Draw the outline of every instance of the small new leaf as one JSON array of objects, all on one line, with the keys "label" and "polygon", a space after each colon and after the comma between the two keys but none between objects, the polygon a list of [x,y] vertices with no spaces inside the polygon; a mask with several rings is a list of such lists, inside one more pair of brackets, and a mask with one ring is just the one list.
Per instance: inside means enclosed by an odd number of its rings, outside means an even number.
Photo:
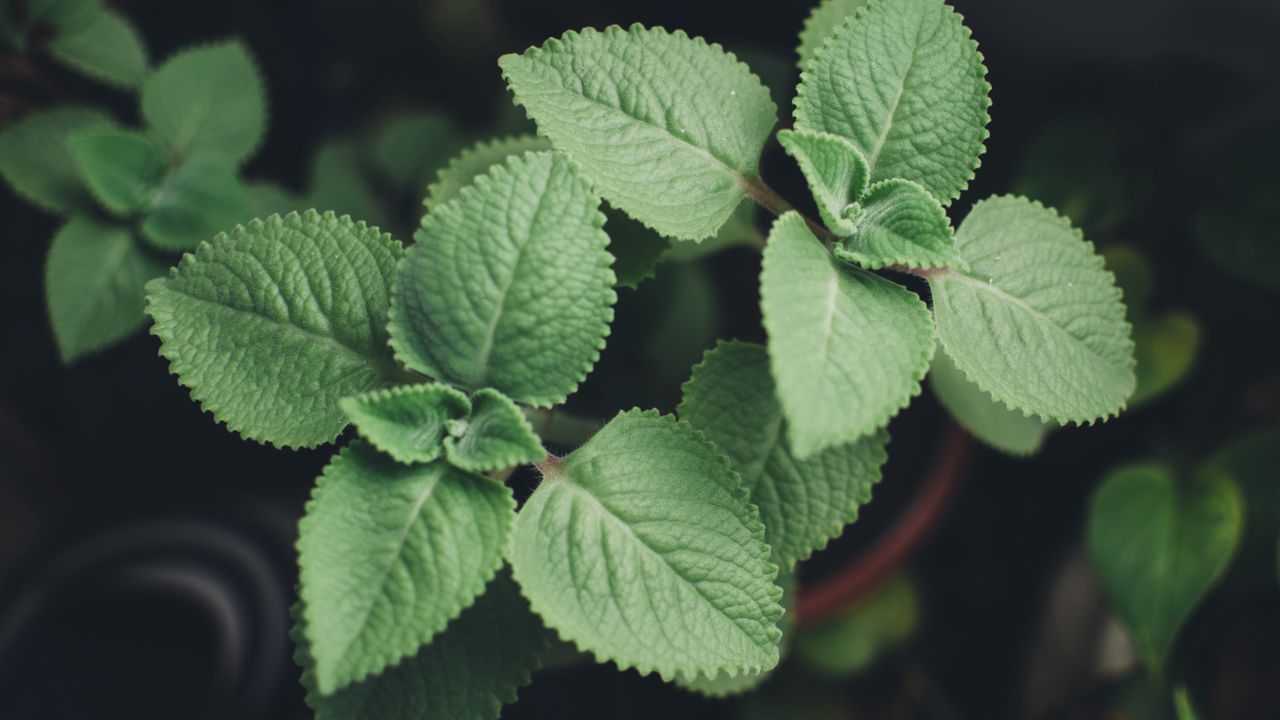
[{"label": "small new leaf", "polygon": [[955,268],[966,272],[968,265],[958,254],[951,226],[944,209],[922,186],[908,180],[894,179],[879,182],[868,189],[857,205],[848,211],[846,221],[851,227],[851,233],[834,248],[835,255],[841,259],[869,269],[892,267],[919,269]]},{"label": "small new leaf", "polygon": [[433,461],[441,454],[450,423],[466,419],[472,407],[466,395],[449,386],[432,383],[377,390],[341,400],[339,406],[364,438],[399,462],[409,464]]},{"label": "small new leaf", "polygon": [[229,231],[236,225],[250,219],[249,200],[235,173],[228,167],[220,162],[204,158],[191,158],[171,173],[155,192],[150,210],[140,227],[143,237],[156,248],[168,251],[192,250],[200,243],[209,241],[218,233]]},{"label": "small new leaf", "polygon": [[545,138],[532,135],[517,135],[476,143],[463,151],[440,170],[435,180],[428,188],[424,204],[430,211],[455,198],[478,177],[489,171],[493,166],[503,163],[510,157],[550,149],[552,144]]},{"label": "small new leaf", "polygon": [[867,187],[869,172],[867,164],[858,148],[845,138],[827,133],[804,129],[779,131],[778,139],[784,148],[797,162],[808,183],[824,223],[839,236],[852,235],[858,227],[846,216],[846,211],[860,198]]},{"label": "small new leaf", "polygon": [[108,116],[97,110],[78,107],[64,107],[34,113],[12,123],[0,131],[0,173],[18,194],[45,210],[61,213],[76,210],[93,211],[95,202],[85,186],[80,173],[67,145],[68,138],[78,133],[110,128],[114,125]]},{"label": "small new leaf", "polygon": [[160,150],[142,133],[121,130],[106,129],[77,133],[69,138],[68,146],[86,185],[105,208],[118,215],[131,215],[141,210],[150,202],[166,171],[166,161]]},{"label": "small new leaf", "polygon": [[507,397],[492,389],[481,389],[471,396],[472,411],[465,427],[459,435],[446,438],[444,444],[446,457],[454,466],[477,472],[484,472],[542,460],[547,454],[540,440],[519,408]]},{"label": "small new leaf", "polygon": [[1039,449],[1048,431],[1047,425],[1038,419],[1010,409],[996,401],[966,377],[947,356],[943,348],[936,352],[928,377],[930,386],[939,401],[957,423],[983,442],[1006,453],[1019,456],[1031,455]]},{"label": "small new leaf", "polygon": [[53,57],[65,65],[87,75],[120,87],[131,88],[138,86],[146,75],[148,62],[146,48],[134,26],[118,13],[104,9],[97,11],[86,24],[72,31],[58,34],[49,44],[49,50]]}]

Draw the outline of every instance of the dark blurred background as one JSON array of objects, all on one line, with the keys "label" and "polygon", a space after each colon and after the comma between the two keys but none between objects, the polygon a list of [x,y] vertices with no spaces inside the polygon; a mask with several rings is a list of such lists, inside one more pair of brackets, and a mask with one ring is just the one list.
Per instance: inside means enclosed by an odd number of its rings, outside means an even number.
[{"label": "dark blurred background", "polygon": [[[1242,194],[1255,193],[1237,230],[1266,243],[1261,261],[1275,267],[1280,205],[1280,4],[1274,0],[954,0],[982,46],[993,90],[991,137],[976,180],[953,216],[987,194],[1041,189],[1103,247],[1124,242],[1144,255],[1153,272],[1151,307],[1193,316],[1201,336],[1192,373],[1169,393],[1107,424],[1055,433],[1035,459],[1017,460],[979,449],[943,519],[906,571],[919,612],[890,647],[854,670],[814,680],[815,671],[791,663],[754,699],[715,703],[611,667],[567,665],[543,670],[504,718],[848,717],[893,718],[1119,717],[1132,651],[1107,649],[1105,608],[1078,551],[1087,495],[1109,468],[1151,455],[1188,467],[1225,441],[1280,419],[1280,375],[1276,281],[1242,276],[1204,250],[1217,216],[1238,219]],[[293,531],[313,479],[332,451],[285,452],[238,439],[200,411],[156,354],[157,340],[144,334],[68,368],[60,364],[44,310],[42,266],[57,221],[0,191],[5,244],[0,277],[0,718],[307,718],[286,633],[294,577]],[[571,28],[635,22],[681,29],[722,43],[788,90],[795,83],[795,40],[810,7],[806,2],[387,0],[378,3],[343,0],[120,0],[110,3],[138,25],[155,61],[193,43],[239,35],[259,60],[270,90],[270,133],[245,173],[302,192],[313,179],[313,156],[324,142],[367,132],[400,111],[432,108],[448,116],[458,137],[476,138],[526,127],[507,99],[494,60]],[[675,265],[621,298],[613,340],[575,407],[600,417],[633,405],[673,409],[688,365],[717,337],[762,338],[755,294],[758,255],[737,247],[693,265]],[[1244,581],[1210,597],[1182,634],[1179,661],[1206,718],[1273,718],[1280,703],[1280,603],[1273,576],[1268,587]],[[927,393],[895,422],[886,475],[858,522],[807,568],[801,582],[815,579],[868,548],[910,502],[934,454],[946,416]],[[40,64],[58,90],[105,105],[124,121],[136,121],[136,100]],[[804,198],[803,180],[773,144],[763,164],[765,178],[788,199]],[[784,126],[789,120],[789,96],[777,97]],[[411,228],[414,207],[400,209]]]}]

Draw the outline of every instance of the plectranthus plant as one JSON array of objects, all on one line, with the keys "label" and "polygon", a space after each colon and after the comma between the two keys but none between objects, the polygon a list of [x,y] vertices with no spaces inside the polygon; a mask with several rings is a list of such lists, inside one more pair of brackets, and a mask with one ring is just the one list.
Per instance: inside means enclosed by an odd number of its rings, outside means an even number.
[{"label": "plectranthus plant", "polygon": [[[207,412],[246,438],[288,449],[345,443],[318,479],[298,531],[299,587],[295,635],[309,701],[321,718],[494,718],[516,695],[556,639],[595,659],[715,696],[747,691],[777,666],[786,643],[788,587],[796,567],[857,519],[885,464],[889,421],[919,393],[927,373],[960,421],[994,444],[1029,453],[1046,426],[1097,422],[1122,411],[1135,385],[1133,347],[1120,292],[1093,246],[1056,211],[1019,197],[990,197],[968,208],[953,231],[954,202],[972,179],[987,136],[989,89],[981,54],[959,15],[940,0],[871,0],[820,5],[804,28],[793,127],[778,132],[778,108],[751,69],[716,44],[675,31],[637,25],[573,31],[497,61],[514,97],[536,124],[539,136],[478,145],[440,171],[411,246],[351,217],[313,211],[257,219],[202,244],[147,289],[147,307],[172,370]],[[631,408],[588,430],[577,448],[558,457],[545,448],[567,417],[558,409],[590,373],[608,339],[620,278],[643,278],[666,247],[712,242],[748,202],[772,212],[758,285],[766,344],[722,341],[692,368],[675,414]],[[805,178],[819,213],[807,218],[768,186],[759,173],[761,153],[775,136]],[[505,481],[515,468],[532,464],[542,480],[521,503]],[[617,215],[648,229],[610,236]],[[898,281],[923,277],[924,297]]]}]

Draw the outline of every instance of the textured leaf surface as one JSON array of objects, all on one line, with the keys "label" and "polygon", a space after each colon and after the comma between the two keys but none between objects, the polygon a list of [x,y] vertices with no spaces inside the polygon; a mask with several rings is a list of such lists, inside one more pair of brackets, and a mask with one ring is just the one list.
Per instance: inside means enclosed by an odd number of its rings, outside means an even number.
[{"label": "textured leaf surface", "polygon": [[86,185],[103,206],[116,214],[125,215],[135,213],[147,205],[164,176],[167,166],[166,160],[160,150],[142,133],[110,129],[75,134],[68,141],[68,146]]},{"label": "textured leaf surface", "polygon": [[954,268],[968,271],[968,264],[959,256],[950,223],[943,208],[922,186],[907,180],[895,179],[880,182],[869,188],[851,214],[852,232],[834,250],[837,257],[870,269],[877,269],[895,266],[920,269]]},{"label": "textured leaf surface", "polygon": [[478,177],[486,173],[494,166],[505,162],[508,158],[530,152],[546,150],[551,148],[550,140],[532,135],[515,135],[476,143],[463,151],[440,170],[435,180],[428,188],[425,203],[428,209],[433,209],[455,198]]},{"label": "textured leaf surface", "polygon": [[148,124],[176,153],[186,156],[199,154],[213,156],[223,163],[236,164],[253,153],[265,133],[267,112],[264,86],[260,73],[246,48],[238,40],[219,44],[192,48],[171,56],[146,79],[141,89],[141,112]]},{"label": "textured leaf surface", "polygon": [[349,219],[311,212],[253,221],[202,245],[165,278],[148,284],[148,310],[154,320],[153,333],[162,340],[161,354],[170,361],[172,370],[207,411],[245,437],[284,446],[313,446],[333,440],[348,422],[338,406],[339,399],[375,389],[401,376],[388,347],[385,325],[392,274],[402,251],[399,243],[380,231]]},{"label": "textured leaf surface", "polygon": [[830,38],[848,17],[867,4],[867,0],[822,0],[810,13],[800,34],[800,43],[797,51],[799,58],[799,66],[803,70],[826,40]]},{"label": "textured leaf surface", "polygon": [[790,450],[803,460],[826,448],[853,442],[882,427],[917,394],[933,353],[934,339],[928,308],[911,291],[868,272],[840,264],[828,254],[797,213],[789,213],[776,220],[765,249],[761,277],[761,305],[778,396],[788,423]]},{"label": "textured leaf surface", "polygon": [[95,204],[82,180],[76,164],[67,146],[67,140],[74,134],[85,131],[110,128],[113,124],[109,117],[97,110],[77,107],[64,107],[34,113],[8,125],[0,133],[0,172],[17,193],[43,209],[56,212],[93,209]]},{"label": "textured leaf surface", "polygon": [[788,429],[770,372],[768,352],[763,346],[739,342],[723,343],[707,353],[684,387],[684,396],[678,411],[680,417],[709,438],[730,460],[748,488],[752,502],[758,506],[774,560],[786,569],[823,547],[857,517],[859,507],[871,500],[871,489],[880,479],[888,435],[883,429],[850,444],[836,446],[800,461],[792,455],[787,437]]},{"label": "textured leaf surface", "polygon": [[395,462],[364,443],[355,443],[336,456],[319,479],[298,531],[300,590],[309,645],[315,662],[316,687],[325,695],[379,672],[412,655],[471,604],[502,565],[502,555],[515,515],[515,502],[509,489],[496,481],[454,468],[443,462],[407,466]]},{"label": "textured leaf surface", "polygon": [[480,389],[471,396],[472,411],[463,432],[444,441],[447,460],[456,466],[479,473],[542,460],[546,455],[539,438],[520,409],[508,398],[492,389]]},{"label": "textured leaf surface", "polygon": [[929,384],[935,395],[954,420],[981,441],[1004,452],[1020,456],[1033,454],[1039,449],[1048,431],[1047,425],[1038,419],[1010,409],[997,402],[964,375],[946,355],[943,349],[935,354],[929,375]]},{"label": "textured leaf surface", "polygon": [[616,417],[577,451],[545,468],[543,481],[520,512],[508,551],[515,577],[537,613],[565,639],[600,658],[645,673],[657,672],[666,679],[754,672],[772,667],[778,660],[780,594],[759,517],[738,477],[714,446],[689,426],[653,412],[630,411]]},{"label": "textured leaf surface", "polygon": [[49,50],[53,56],[65,65],[98,79],[121,87],[132,88],[141,83],[147,72],[147,51],[134,26],[118,13],[108,10],[99,10],[87,24],[73,31],[58,34],[49,44]]},{"label": "textured leaf surface", "polygon": [[865,8],[841,25],[807,65],[797,92],[795,118],[797,127],[819,130],[847,137],[860,149],[871,170],[871,182],[900,177],[919,183],[944,204],[958,197],[973,176],[987,136],[989,89],[981,55],[959,15],[941,0],[870,0]]},{"label": "textured leaf surface", "polygon": [[45,270],[45,288],[49,314],[61,358],[68,363],[125,337],[144,325],[144,285],[150,279],[164,273],[164,265],[144,252],[130,232],[124,227],[104,224],[82,217],[74,217],[54,236]]},{"label": "textured leaf surface", "polygon": [[483,595],[417,654],[376,676],[326,696],[316,690],[314,667],[301,618],[301,605],[293,607],[295,624],[291,635],[297,645],[294,658],[302,668],[307,704],[315,711],[317,720],[497,720],[504,704],[514,703],[518,689],[529,683],[551,638],[507,574],[500,573],[486,588]]},{"label": "textured leaf surface", "polygon": [[586,376],[604,346],[616,297],[599,200],[564,155],[547,152],[516,157],[493,169],[451,202],[429,212],[397,273],[391,315],[391,337],[396,356],[410,368],[465,388],[491,387],[520,402],[549,406],[563,401]]},{"label": "textured leaf surface", "polygon": [[1107,418],[1122,409],[1135,387],[1133,345],[1119,290],[1090,243],[1058,213],[1020,197],[995,197],[976,204],[955,235],[958,249],[970,266],[969,273],[950,271],[930,276],[939,337],[950,358],[978,386],[1008,407],[1058,422],[1084,422]]},{"label": "textured leaf surface", "polygon": [[696,241],[713,235],[745,196],[743,183],[757,176],[760,153],[776,121],[776,109],[767,90],[748,68],[719,46],[676,32],[634,25],[628,29],[612,26],[601,32],[591,29],[568,33],[520,55],[505,55],[498,61],[516,98],[556,147],[574,158],[606,200],[665,236]]},{"label": "textured leaf surface", "polygon": [[824,223],[837,235],[846,236],[854,233],[857,227],[846,216],[847,209],[858,200],[867,187],[869,169],[858,148],[845,138],[827,133],[810,130],[779,131],[778,139],[784,148],[797,162],[808,183]]},{"label": "textured leaf surface", "polygon": [[233,171],[221,163],[202,158],[192,158],[174,170],[154,194],[151,210],[140,226],[143,237],[157,248],[170,251],[192,250],[200,243],[210,241],[217,233],[230,231],[235,225],[248,221],[250,214],[249,199]]},{"label": "textured leaf surface", "polygon": [[1177,483],[1171,469],[1157,462],[1126,466],[1112,473],[1095,492],[1090,508],[1087,536],[1088,549],[1114,606],[1132,631],[1149,669],[1158,677],[1180,627],[1200,600],[1224,573],[1237,547],[1242,530],[1243,506],[1238,487],[1223,475],[1209,474],[1187,483]]},{"label": "textured leaf surface", "polygon": [[377,390],[341,400],[339,405],[360,434],[377,448],[401,463],[430,462],[441,454],[451,421],[465,420],[471,410],[471,403],[463,393],[442,384],[420,384]]}]

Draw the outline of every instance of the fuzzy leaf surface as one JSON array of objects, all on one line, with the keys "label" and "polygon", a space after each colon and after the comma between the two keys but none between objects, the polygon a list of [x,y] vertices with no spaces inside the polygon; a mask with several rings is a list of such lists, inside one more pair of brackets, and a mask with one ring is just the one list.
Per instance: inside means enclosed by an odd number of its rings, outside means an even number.
[{"label": "fuzzy leaf surface", "polygon": [[480,472],[500,469],[514,465],[527,464],[543,459],[547,454],[539,438],[518,406],[508,398],[495,390],[485,388],[477,391],[471,397],[472,410],[464,431],[459,435],[449,437],[444,440],[445,453],[449,462],[463,469]]},{"label": "fuzzy leaf surface", "polygon": [[552,146],[547,139],[533,135],[516,135],[479,142],[468,147],[443,167],[428,188],[425,206],[429,209],[433,209],[455,198],[478,177],[486,173],[494,166],[505,162],[508,158],[530,152],[549,150]]},{"label": "fuzzy leaf surface", "polygon": [[102,81],[125,88],[134,88],[142,82],[148,70],[147,50],[135,27],[120,14],[109,10],[99,10],[87,24],[72,31],[58,34],[49,44],[49,52],[62,64]]},{"label": "fuzzy leaf surface", "polygon": [[847,209],[858,200],[867,188],[869,169],[858,148],[850,141],[842,137],[823,132],[802,129],[780,131],[777,138],[784,148],[797,162],[806,179],[824,223],[837,235],[846,236],[854,233],[857,227],[846,216]]},{"label": "fuzzy leaf surface", "polygon": [[309,646],[315,663],[316,688],[326,695],[384,670],[415,654],[473,602],[502,565],[502,556],[515,516],[515,502],[509,489],[497,481],[457,469],[441,461],[428,464],[403,465],[358,441],[338,454],[320,477],[299,528],[300,591]]},{"label": "fuzzy leaf surface", "polygon": [[814,6],[806,20],[800,35],[800,41],[797,50],[799,58],[798,66],[803,70],[819,49],[836,31],[848,17],[867,4],[867,0],[823,0],[818,5]]},{"label": "fuzzy leaf surface", "polygon": [[919,390],[935,348],[930,311],[916,295],[896,284],[865,271],[842,264],[828,254],[797,213],[786,213],[774,223],[764,254],[761,276],[761,306],[778,398],[787,419],[791,453],[805,460],[822,450],[856,441],[884,426]]},{"label": "fuzzy leaf surface", "polygon": [[949,219],[938,201],[919,185],[908,180],[894,179],[879,182],[868,189],[846,221],[852,226],[852,231],[833,251],[841,259],[869,269],[877,269],[895,266],[919,269],[955,268],[966,271],[969,265],[958,254]]},{"label": "fuzzy leaf surface", "polygon": [[396,356],[410,368],[455,385],[471,389],[491,387],[522,403],[549,406],[563,401],[586,376],[603,349],[613,315],[614,277],[597,196],[565,156],[545,151],[514,158],[493,169],[453,200],[427,214],[397,273],[392,305],[390,331]]},{"label": "fuzzy leaf surface", "polygon": [[173,171],[154,193],[151,209],[140,227],[143,237],[158,249],[169,251],[184,251],[193,249],[200,243],[210,241],[217,233],[226,232],[250,218],[249,199],[234,172],[224,164],[202,158],[191,158]]},{"label": "fuzzy leaf surface", "polygon": [[940,349],[936,352],[928,377],[933,393],[955,421],[984,443],[1007,453],[1018,456],[1031,455],[1039,449],[1048,431],[1047,425],[1038,419],[1010,409],[996,401],[967,378],[946,355],[945,350]]},{"label": "fuzzy leaf surface", "polygon": [[85,183],[104,207],[119,215],[129,215],[137,212],[147,205],[161,182],[167,169],[166,159],[161,152],[143,133],[110,129],[75,134],[68,141],[69,148]]},{"label": "fuzzy leaf surface", "polygon": [[54,212],[68,212],[74,210],[91,211],[96,205],[84,183],[67,144],[69,137],[81,132],[110,128],[114,125],[109,117],[96,109],[77,107],[63,107],[33,113],[0,129],[0,172],[16,193],[43,209]]},{"label": "fuzzy leaf surface", "polygon": [[698,241],[713,235],[745,196],[744,183],[757,177],[760,154],[776,121],[776,107],[760,80],[743,64],[719,46],[678,32],[635,26],[571,32],[517,55],[507,54],[498,60],[518,104],[522,105],[555,147],[574,158],[608,202],[667,237]]},{"label": "fuzzy leaf surface", "polygon": [[466,395],[449,386],[432,383],[402,386],[374,391],[340,400],[339,405],[360,434],[374,446],[399,462],[408,464],[434,461],[442,452],[450,421],[465,420],[473,407]]},{"label": "fuzzy leaf surface", "polygon": [[508,552],[514,576],[536,612],[565,639],[597,657],[646,674],[656,672],[666,679],[760,672],[777,664],[781,590],[774,582],[777,573],[763,539],[764,529],[737,474],[714,446],[690,426],[652,411],[621,413],[574,453],[544,468],[544,479],[519,514]]},{"label": "fuzzy leaf surface", "polygon": [[390,283],[402,246],[388,235],[346,218],[311,212],[253,221],[200,246],[164,278],[148,283],[148,310],[155,322],[152,332],[162,340],[160,353],[170,361],[171,369],[207,412],[245,437],[282,446],[309,447],[332,441],[348,423],[338,405],[339,399],[382,387],[403,376],[391,355],[385,324]]},{"label": "fuzzy leaf surface", "polygon": [[787,570],[821,548],[857,518],[859,507],[870,501],[872,487],[879,481],[889,434],[883,428],[853,443],[835,446],[799,461],[790,450],[787,425],[770,371],[768,351],[763,346],[740,342],[724,343],[709,351],[693,370],[677,413],[681,418],[706,435],[730,460],[759,509],[775,562]]},{"label": "fuzzy leaf surface", "polygon": [[973,176],[984,148],[990,101],[986,70],[976,44],[958,14],[941,0],[872,0],[852,18],[845,20],[806,66],[797,93],[795,115],[796,127],[825,131],[848,138],[860,149],[869,166],[871,182],[900,177],[919,183],[945,205],[957,197]]},{"label": "fuzzy leaf surface", "polygon": [[957,248],[970,266],[970,272],[946,271],[929,277],[939,337],[949,357],[979,387],[1010,408],[1057,422],[1090,422],[1117,414],[1125,405],[1135,386],[1133,344],[1120,293],[1102,259],[1064,217],[1024,198],[994,197],[976,204],[956,233]]}]

